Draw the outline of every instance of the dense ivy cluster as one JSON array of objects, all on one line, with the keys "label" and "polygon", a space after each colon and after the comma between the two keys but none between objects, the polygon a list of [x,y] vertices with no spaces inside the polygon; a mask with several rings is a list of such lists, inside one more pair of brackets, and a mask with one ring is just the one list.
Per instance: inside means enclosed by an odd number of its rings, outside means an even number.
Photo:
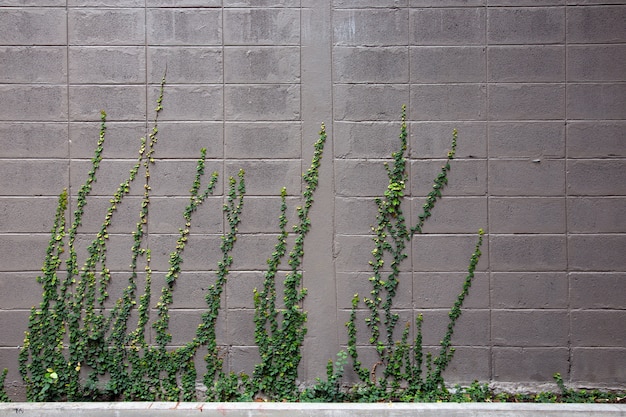
[{"label": "dense ivy cluster", "polygon": [[[451,168],[450,161],[454,158],[457,142],[457,131],[453,132],[451,147],[445,164],[436,178],[431,191],[426,197],[426,201],[415,225],[408,229],[402,207],[407,179],[406,159],[407,139],[406,108],[402,107],[399,151],[392,153],[393,165],[385,164],[389,182],[383,197],[375,199],[377,209],[376,225],[372,227],[374,248],[371,252],[373,258],[369,261],[372,271],[370,281],[372,288],[369,295],[362,298],[356,293],[353,298],[350,319],[346,324],[348,333],[348,353],[352,359],[353,367],[363,386],[357,389],[364,390],[370,395],[385,399],[394,399],[404,396],[413,397],[433,397],[446,390],[442,374],[452,358],[454,351],[450,343],[455,324],[461,313],[461,307],[471,285],[479,258],[483,231],[479,230],[479,238],[471,258],[466,279],[463,288],[449,314],[450,319],[446,333],[442,341],[439,355],[434,359],[429,352],[424,359],[422,340],[422,315],[418,316],[415,322],[416,339],[410,343],[408,339],[411,325],[407,323],[399,340],[395,340],[394,335],[400,316],[392,310],[399,283],[402,262],[407,258],[406,247],[416,234],[420,234],[424,225],[448,181],[447,175]],[[359,351],[357,343],[357,315],[362,301],[369,313],[364,320],[370,332],[369,344],[375,349],[379,359],[369,368],[365,367],[359,359]],[[424,365],[426,369],[426,375],[422,376]],[[377,378],[377,373],[382,373],[382,378]]]},{"label": "dense ivy cluster", "polygon": [[[70,196],[66,189],[60,194],[42,273],[37,279],[43,288],[42,303],[32,309],[24,342],[19,355],[19,369],[26,386],[28,401],[83,400],[196,400],[198,375],[194,360],[200,347],[204,347],[206,367],[203,378],[207,400],[222,401],[251,399],[253,394],[261,394],[272,399],[294,399],[297,394],[296,378],[305,332],[306,315],[301,306],[307,291],[302,287],[302,262],[304,254],[304,239],[311,226],[309,215],[318,181],[319,169],[326,137],[325,126],[320,131],[311,166],[304,175],[303,207],[297,207],[298,223],[292,228],[295,242],[288,256],[289,271],[284,280],[284,308],[277,309],[275,283],[278,266],[287,253],[286,189],[281,192],[282,201],[279,240],[269,261],[264,288],[254,294],[256,331],[255,336],[262,358],[252,375],[226,375],[223,369],[223,355],[217,343],[216,328],[222,296],[233,261],[232,254],[237,238],[246,189],[243,169],[236,178],[230,176],[222,213],[228,226],[221,239],[222,260],[217,261],[216,277],[205,293],[206,309],[191,341],[176,349],[171,347],[170,312],[176,282],[182,270],[184,250],[189,238],[193,214],[214,191],[219,175],[214,171],[203,191],[202,184],[205,173],[206,149],[201,149],[190,191],[190,199],[182,214],[182,225],[173,251],[169,254],[169,266],[159,298],[155,305],[156,315],[151,324],[155,335],[155,344],[149,344],[147,336],[152,300],[152,282],[151,253],[147,241],[151,189],[150,174],[158,132],[158,117],[163,108],[163,94],[165,82],[163,78],[157,103],[153,128],[147,139],[141,138],[138,159],[112,197],[100,229],[87,249],[86,259],[80,268],[75,242],[91,190],[101,163],[106,133],[106,112],[102,112],[99,138],[86,180],[78,192],[71,227],[65,225]],[[112,274],[107,265],[107,246],[112,217],[142,171],[143,191],[138,221],[132,235],[130,272],[126,286],[113,308],[105,309]],[[138,317],[136,325],[129,329],[129,322],[134,311]],[[139,283],[143,278],[143,293],[139,289]],[[7,395],[1,390],[0,400]]]},{"label": "dense ivy cluster", "polygon": [[[427,198],[417,225],[407,228],[402,206],[407,178],[406,169],[407,132],[406,110],[403,106],[399,151],[392,153],[393,165],[384,164],[390,181],[383,197],[375,200],[378,212],[373,239],[371,293],[362,300],[369,312],[366,322],[371,332],[370,342],[381,359],[369,370],[359,362],[356,341],[356,313],[361,300],[355,295],[348,331],[348,352],[340,352],[336,362],[329,361],[326,379],[300,393],[297,386],[298,367],[301,360],[301,349],[306,333],[306,313],[301,307],[307,291],[302,286],[302,265],[305,238],[311,227],[309,213],[318,184],[320,162],[327,137],[324,124],[320,130],[311,165],[303,176],[302,206],[296,209],[298,221],[293,227],[294,244],[288,253],[286,189],[282,188],[278,238],[267,264],[263,288],[253,291],[255,336],[261,360],[251,375],[225,374],[215,331],[223,293],[233,261],[232,251],[236,242],[246,190],[243,170],[229,180],[223,211],[228,227],[221,240],[222,259],[217,262],[215,283],[209,285],[205,297],[207,305],[192,341],[179,348],[171,349],[170,312],[176,282],[182,270],[183,254],[189,237],[193,214],[214,191],[219,174],[213,173],[202,191],[207,149],[202,149],[176,244],[169,257],[169,267],[156,307],[156,316],[151,325],[155,333],[155,344],[149,344],[146,338],[150,316],[152,279],[151,252],[146,242],[150,202],[150,173],[158,131],[158,117],[163,108],[163,78],[155,112],[154,127],[147,139],[141,138],[138,159],[112,197],[101,227],[87,250],[88,256],[80,270],[75,242],[86,204],[102,160],[106,128],[106,114],[102,112],[99,138],[87,180],[79,190],[72,225],[67,230],[66,217],[69,196],[65,189],[60,196],[42,273],[38,280],[43,286],[42,303],[31,311],[28,331],[19,358],[21,372],[30,401],[105,399],[190,401],[197,399],[195,357],[200,347],[206,347],[204,382],[207,399],[217,401],[248,400],[259,398],[274,400],[336,400],[348,394],[340,389],[343,372],[350,355],[355,370],[367,389],[367,394],[352,393],[358,398],[377,397],[388,398],[409,383],[405,394],[416,395],[444,389],[442,374],[453,355],[450,339],[464,299],[469,290],[482,243],[482,232],[472,258],[464,287],[450,313],[450,323],[438,357],[426,356],[427,377],[422,381],[421,315],[416,321],[417,336],[412,346],[408,341],[410,325],[406,326],[400,341],[394,341],[394,331],[399,319],[393,308],[402,261],[407,257],[406,245],[422,228],[447,182],[447,173],[456,148],[456,130],[453,136],[452,149]],[[132,235],[130,272],[126,288],[109,313],[105,308],[111,276],[107,263],[108,230],[115,212],[141,171],[144,179],[139,220]],[[284,279],[283,303],[278,306],[276,284],[280,265],[287,256],[289,268]],[[129,328],[131,313],[137,311],[137,326]],[[376,366],[381,366],[383,379],[376,381]],[[143,277],[143,292],[139,295],[138,283]],[[66,247],[65,277],[61,272]]]}]

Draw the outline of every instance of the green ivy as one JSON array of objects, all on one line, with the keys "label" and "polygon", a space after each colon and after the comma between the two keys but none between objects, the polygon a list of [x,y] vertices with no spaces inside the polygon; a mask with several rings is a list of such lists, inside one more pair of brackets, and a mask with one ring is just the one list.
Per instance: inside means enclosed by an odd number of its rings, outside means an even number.
[{"label": "green ivy", "polygon": [[[151,197],[150,172],[158,137],[158,117],[163,108],[164,76],[156,104],[153,128],[147,138],[141,138],[137,160],[111,198],[101,226],[87,249],[86,258],[80,267],[75,241],[102,160],[106,135],[106,113],[102,110],[99,138],[85,183],[78,190],[72,224],[68,227],[65,221],[70,200],[66,189],[60,195],[41,274],[37,279],[43,288],[42,302],[31,310],[28,329],[19,356],[19,369],[26,386],[28,401],[95,400],[193,401],[197,399],[195,358],[200,346],[205,348],[206,371],[202,379],[207,389],[206,399],[218,401],[251,399],[254,392],[265,391],[274,398],[295,398],[297,370],[301,357],[300,351],[306,331],[306,315],[301,305],[307,291],[301,287],[304,239],[310,228],[309,211],[312,205],[326,133],[323,125],[310,168],[304,175],[303,207],[297,208],[298,223],[294,228],[295,243],[289,254],[290,269],[285,279],[284,309],[276,309],[275,292],[268,294],[281,259],[286,253],[286,189],[281,194],[280,241],[268,264],[265,296],[272,299],[271,303],[259,304],[255,301],[256,315],[267,314],[273,323],[263,337],[264,326],[258,320],[256,335],[260,350],[266,353],[252,376],[225,374],[223,370],[223,355],[218,345],[215,329],[221,306],[221,299],[233,261],[232,252],[236,243],[246,190],[243,170],[229,179],[222,214],[228,226],[221,238],[222,259],[217,262],[214,282],[208,286],[205,297],[207,306],[193,338],[182,347],[171,349],[170,312],[176,284],[182,270],[184,251],[189,239],[193,215],[214,191],[219,175],[214,172],[203,189],[207,149],[201,149],[194,180],[189,191],[190,199],[182,214],[182,225],[174,248],[169,257],[169,267],[155,308],[156,316],[151,323],[156,343],[149,344],[147,336],[152,300],[152,254],[147,241]],[[123,293],[111,309],[105,309],[111,275],[107,262],[108,231],[117,208],[143,173],[143,192],[138,222],[132,233],[129,274]],[[137,324],[129,329],[129,318],[136,311]]]},{"label": "green ivy", "polygon": [[[559,373],[554,376],[561,393],[540,393],[528,396],[514,396],[493,393],[487,385],[475,382],[468,387],[446,388],[443,375],[454,355],[452,338],[480,258],[483,233],[481,228],[462,288],[449,312],[448,325],[436,356],[424,352],[422,341],[422,315],[403,327],[399,341],[396,337],[399,315],[393,311],[403,261],[408,257],[406,245],[420,233],[445,188],[457,144],[457,131],[453,131],[451,148],[414,225],[407,227],[403,206],[408,175],[406,166],[407,138],[406,107],[402,108],[399,149],[392,154],[393,164],[385,164],[388,185],[382,197],[375,199],[377,214],[372,238],[370,292],[365,298],[355,293],[347,326],[347,350],[338,352],[336,361],[328,360],[325,381],[318,377],[315,384],[300,391],[296,383],[306,329],[307,314],[302,305],[308,291],[302,287],[304,242],[312,224],[309,216],[318,184],[322,155],[327,138],[325,126],[321,127],[310,166],[303,176],[302,206],[296,208],[297,222],[288,233],[286,188],[282,188],[277,240],[267,261],[263,287],[253,292],[255,339],[261,357],[252,375],[224,373],[224,354],[218,345],[216,331],[223,294],[230,271],[246,194],[244,170],[229,178],[221,215],[228,225],[221,237],[220,252],[214,279],[205,293],[206,309],[192,339],[178,349],[171,346],[170,311],[196,211],[215,191],[219,173],[215,172],[205,181],[206,149],[201,149],[187,204],[182,213],[178,237],[169,257],[165,283],[155,304],[156,317],[150,318],[152,302],[152,254],[147,242],[151,199],[150,172],[158,139],[158,117],[162,113],[165,81],[163,76],[151,133],[140,141],[137,159],[110,199],[107,211],[83,262],[79,262],[75,242],[103,156],[106,133],[106,113],[102,110],[98,141],[85,182],[77,192],[71,224],[67,221],[70,198],[66,189],[60,193],[41,273],[36,280],[43,287],[41,304],[32,307],[18,362],[28,401],[88,401],[93,400],[198,401],[197,381],[201,379],[206,387],[206,401],[245,401],[260,400],[289,401],[449,401],[622,402],[624,394],[568,389]],[[132,232],[129,273],[121,296],[110,309],[105,308],[111,276],[106,260],[110,226],[118,207],[141,177],[143,191],[137,224]],[[360,362],[357,341],[358,311],[366,311],[365,324],[370,333],[369,344],[379,357],[368,369]],[[346,389],[341,382],[350,358],[360,383]],[[284,258],[288,258],[282,303],[278,301],[276,281]],[[200,379],[194,362],[200,348],[205,348],[205,371]],[[8,370],[0,373],[0,401],[9,401],[4,385]],[[154,331],[155,344],[148,343],[148,331]],[[129,329],[129,320],[134,312],[137,324]],[[414,325],[415,339],[408,338]],[[288,252],[290,235],[294,243]]]},{"label": "green ivy", "polygon": [[304,202],[303,206],[296,209],[299,223],[293,227],[295,242],[288,258],[290,270],[284,280],[284,308],[278,309],[276,305],[276,288],[275,281],[279,266],[286,254],[288,232],[286,230],[286,188],[281,189],[281,206],[279,220],[280,233],[272,255],[267,261],[268,267],[265,277],[263,290],[254,290],[255,322],[255,338],[262,361],[255,368],[252,383],[252,388],[255,394],[276,400],[295,399],[298,394],[296,382],[297,376],[297,369],[301,359],[301,349],[307,330],[305,326],[307,316],[302,307],[302,302],[306,295],[306,289],[301,287],[302,275],[301,266],[304,254],[304,240],[311,227],[309,212],[313,204],[313,197],[318,184],[319,170],[324,147],[327,137],[325,126],[322,124],[319,137],[314,146],[314,153],[310,167],[303,176],[305,187],[302,197]]},{"label": "green ivy", "polygon": [[7,393],[6,392],[5,387],[5,383],[6,377],[8,373],[8,369],[6,368],[5,367],[0,375],[0,402],[10,402],[10,400]]},{"label": "green ivy", "polygon": [[[346,324],[348,336],[347,352],[351,358],[354,370],[369,394],[386,400],[397,398],[402,394],[416,397],[433,396],[445,390],[442,374],[452,358],[454,351],[451,345],[451,339],[456,321],[460,317],[462,305],[471,285],[479,258],[483,231],[479,230],[479,238],[468,268],[468,274],[462,290],[450,312],[447,331],[442,341],[439,355],[433,359],[429,353],[424,357],[422,342],[422,315],[418,316],[415,323],[417,337],[410,343],[408,339],[411,326],[408,322],[403,330],[400,340],[395,340],[394,335],[400,316],[392,310],[399,283],[402,262],[407,258],[406,246],[416,235],[421,233],[424,223],[430,216],[448,181],[447,175],[451,168],[450,161],[454,158],[457,142],[457,131],[453,131],[451,149],[448,153],[446,162],[434,181],[432,190],[427,196],[416,224],[408,229],[402,207],[407,179],[406,158],[408,134],[406,120],[406,107],[402,107],[399,151],[392,153],[393,165],[385,164],[389,184],[383,197],[375,199],[377,207],[376,225],[372,227],[374,248],[371,252],[372,258],[369,263],[373,273],[369,279],[372,288],[369,295],[362,298],[356,293],[353,298],[350,318]],[[369,343],[378,354],[378,361],[370,368],[365,368],[359,359],[357,340],[357,315],[362,301],[369,313],[364,322],[370,332]],[[382,378],[377,378],[377,371],[381,371]],[[427,372],[423,377],[423,365]]]}]

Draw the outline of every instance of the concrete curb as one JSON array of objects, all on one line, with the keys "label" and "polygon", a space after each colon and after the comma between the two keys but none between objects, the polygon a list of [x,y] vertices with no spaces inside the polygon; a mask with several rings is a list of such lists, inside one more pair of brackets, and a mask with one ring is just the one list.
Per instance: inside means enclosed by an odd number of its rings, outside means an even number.
[{"label": "concrete curb", "polygon": [[122,416],[150,417],[157,416],[199,416],[214,417],[296,416],[337,417],[360,416],[383,416],[462,417],[480,417],[484,416],[513,417],[593,417],[597,416],[626,417],[626,404],[543,404],[521,403],[421,403],[412,404],[402,403],[382,403],[368,404],[346,403],[337,404],[333,403],[206,403],[192,402],[184,403],[162,402],[127,402],[67,403],[0,403],[0,417],[21,415],[43,417],[77,415],[87,417]]}]

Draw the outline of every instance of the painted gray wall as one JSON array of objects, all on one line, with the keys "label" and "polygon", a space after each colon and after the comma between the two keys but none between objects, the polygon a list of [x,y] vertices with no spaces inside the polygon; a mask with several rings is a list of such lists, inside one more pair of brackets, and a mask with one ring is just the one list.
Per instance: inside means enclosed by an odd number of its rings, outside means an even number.
[{"label": "painted gray wall", "polygon": [[[415,217],[446,152],[453,127],[459,130],[459,145],[448,188],[423,235],[413,241],[398,299],[399,314],[408,320],[425,313],[425,344],[436,345],[444,333],[447,311],[459,291],[479,227],[488,232],[476,279],[453,339],[458,351],[448,373],[449,382],[478,380],[539,386],[559,371],[568,383],[626,388],[626,1],[612,0],[41,0],[0,0],[0,368],[10,368],[8,382],[18,381],[17,356],[31,307],[40,301],[41,289],[34,280],[42,265],[58,194],[65,186],[75,195],[86,174],[97,138],[100,108],[110,115],[105,161],[87,208],[83,242],[99,227],[108,199],[134,161],[139,138],[150,128],[159,82],[167,64],[167,84],[152,179],[153,200],[149,241],[155,270],[166,271],[200,147],[208,148],[208,169],[220,171],[223,182],[241,167],[246,170],[248,191],[232,273],[224,299],[219,339],[228,349],[229,370],[250,372],[256,361],[253,332],[252,288],[261,286],[262,271],[275,239],[280,187],[286,186],[294,208],[301,190],[300,172],[308,166],[321,121],[329,133],[307,246],[304,283],[309,292],[305,304],[309,317],[302,370],[304,381],[324,375],[325,364],[346,342],[345,326],[353,293],[369,291],[370,226],[375,220],[373,197],[383,194],[387,184],[382,163],[396,147],[401,104],[407,104],[410,134],[410,214]],[[218,255],[222,197],[209,200],[191,237],[172,312],[174,344],[190,339],[204,306],[203,293]],[[111,234],[110,268],[123,272],[129,261],[127,233],[137,221],[137,207],[128,200],[118,213]]]}]

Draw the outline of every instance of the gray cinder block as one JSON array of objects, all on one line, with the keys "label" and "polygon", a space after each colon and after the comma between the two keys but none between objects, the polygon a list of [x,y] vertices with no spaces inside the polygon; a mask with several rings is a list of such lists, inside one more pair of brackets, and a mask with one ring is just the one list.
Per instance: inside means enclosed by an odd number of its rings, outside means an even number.
[{"label": "gray cinder block", "polygon": [[620,309],[623,299],[623,295],[626,290],[626,277],[624,273],[620,272],[616,273],[590,272],[575,272],[569,274],[570,284],[570,293],[571,307],[575,309]]},{"label": "gray cinder block", "polygon": [[598,160],[569,160],[567,164],[568,173],[567,184],[569,195],[614,195],[626,195],[626,173],[624,169],[625,165],[624,161],[620,160]]},{"label": "gray cinder block", "polygon": [[489,201],[489,230],[494,233],[566,233],[566,202],[564,197],[491,197]]},{"label": "gray cinder block", "polygon": [[153,45],[220,45],[222,33],[222,12],[218,9],[196,9],[190,8],[176,9],[165,8],[161,9],[148,9],[147,20],[148,33],[147,31],[148,42]]},{"label": "gray cinder block", "polygon": [[450,47],[442,46],[417,46],[410,48],[411,82],[418,83],[480,83],[486,81],[485,56],[486,48],[479,46],[454,46]]},{"label": "gray cinder block", "polygon": [[[168,86],[164,97],[163,104],[164,109],[159,115],[159,119],[165,121],[214,121],[223,120],[223,102],[224,90],[221,85],[212,84],[204,85],[195,85],[178,85]],[[149,90],[150,117],[153,117],[153,110],[158,96],[159,88],[153,85]]]},{"label": "gray cinder block", "polygon": [[271,46],[251,47],[228,47],[224,48],[225,83],[297,83],[300,79],[300,63],[299,48],[295,46],[275,47]]},{"label": "gray cinder block", "polygon": [[335,160],[336,172],[336,192],[338,196],[347,196],[376,197],[382,195],[386,189],[389,181],[382,161],[343,160]]},{"label": "gray cinder block", "polygon": [[108,120],[125,121],[138,121],[145,120],[146,116],[146,111],[145,86],[135,85],[121,85],[117,86],[109,85],[107,86],[101,85],[70,86],[69,93],[69,117],[71,121],[95,121],[99,120],[102,109],[107,112]]},{"label": "gray cinder block", "polygon": [[[447,196],[484,196],[487,192],[487,180],[486,176],[487,168],[487,161],[479,159],[465,159],[451,161],[451,169],[448,175],[448,182],[443,193]],[[428,161],[411,161],[411,172],[409,180],[410,184],[411,195],[421,198],[425,197],[432,189],[433,181],[441,171],[441,167],[445,165],[445,160],[432,160]]]},{"label": "gray cinder block", "polygon": [[224,45],[271,45],[275,46],[298,45],[300,41],[300,9],[282,8],[258,8],[236,9],[224,9]]},{"label": "gray cinder block", "polygon": [[561,82],[565,75],[565,47],[561,45],[535,45],[531,46],[525,45],[523,46],[490,46],[488,54],[488,77],[490,82]]},{"label": "gray cinder block", "polygon": [[334,101],[335,119],[342,121],[387,121],[398,120],[401,110],[401,105],[409,103],[409,86],[405,84],[375,84],[371,85],[359,84],[339,84],[334,87]]},{"label": "gray cinder block", "polygon": [[277,123],[279,122],[256,122],[252,123],[240,122],[229,122],[225,123],[224,140],[225,157],[230,158],[298,158],[300,154],[300,142],[298,138],[300,131],[299,123],[295,122]]},{"label": "gray cinder block", "polygon": [[561,7],[504,8],[493,7],[488,10],[488,42],[494,44],[552,44],[563,43],[565,39],[565,9]]},{"label": "gray cinder block", "polygon": [[578,198],[569,198],[568,203],[568,230],[572,233],[626,233],[626,198],[622,197],[582,197]]},{"label": "gray cinder block", "polygon": [[626,349],[622,348],[604,348],[600,349],[596,347],[588,348],[572,348],[571,373],[572,380],[577,381],[581,384],[590,384],[595,385],[599,384],[611,386],[620,386],[626,383],[626,370],[622,365],[626,359]]},{"label": "gray cinder block", "polygon": [[2,122],[0,125],[0,147],[3,157],[10,158],[23,158],[27,157],[36,158],[64,158],[68,157],[67,131],[68,129],[66,122],[51,123],[45,122],[28,122],[24,123],[16,122]]},{"label": "gray cinder block", "polygon": [[559,271],[564,269],[568,263],[565,237],[559,234],[551,235],[496,235],[492,234],[489,239],[490,253],[490,266],[492,271],[512,272],[517,271]]},{"label": "gray cinder block", "polygon": [[55,8],[31,7],[33,8],[9,9],[3,9],[0,13],[0,45],[65,45],[67,41],[67,27],[65,15],[65,10],[62,8]]},{"label": "gray cinder block", "polygon": [[490,160],[489,165],[489,191],[491,196],[558,196],[563,195],[565,187],[565,162],[559,159],[531,160]]},{"label": "gray cinder block", "polygon": [[33,160],[24,159],[20,160],[4,160],[0,166],[0,187],[4,196],[22,196],[24,188],[27,188],[32,196],[56,196],[67,186],[69,165],[67,161],[61,160]]},{"label": "gray cinder block", "polygon": [[225,98],[224,111],[226,120],[238,121],[242,120],[249,121],[258,120],[263,121],[296,120],[300,117],[300,86],[296,84],[277,84],[273,85],[269,84],[258,84],[254,85],[226,85],[224,90]]},{"label": "gray cinder block", "polygon": [[488,133],[489,141],[489,155],[493,158],[532,158],[536,159],[549,158],[561,158],[565,157],[566,135],[566,127],[562,121],[547,121],[501,122],[497,121],[489,123]]},{"label": "gray cinder block", "polygon": [[407,32],[409,15],[408,10],[401,8],[393,8],[377,9],[362,10],[358,9],[350,10],[335,10],[333,18],[334,35],[333,40],[334,45],[367,46],[383,46],[406,45],[408,34]]},{"label": "gray cinder block", "polygon": [[223,79],[222,69],[223,65],[222,47],[206,46],[189,48],[184,46],[148,46],[148,61],[147,65],[148,81],[152,83],[159,83],[165,74],[168,84],[205,84],[222,83]]},{"label": "gray cinder block", "polygon": [[411,157],[416,159],[437,158],[445,157],[450,149],[453,132],[457,128],[458,136],[455,158],[463,159],[478,158],[485,158],[487,155],[487,124],[483,121],[458,121],[448,122],[442,121],[436,122],[427,121],[423,122],[409,122],[410,140],[409,152]]},{"label": "gray cinder block", "polygon": [[567,87],[567,111],[569,119],[606,120],[622,120],[626,118],[626,85],[619,83],[608,84],[604,83],[600,84],[580,84],[570,83]]},{"label": "gray cinder block", "polygon": [[626,149],[623,145],[624,131],[626,124],[624,121],[600,121],[578,121],[568,122],[567,127],[567,133],[568,139],[567,146],[567,150],[569,158],[621,157],[626,155]]},{"label": "gray cinder block", "polygon": [[0,47],[0,82],[5,83],[43,83],[52,84],[65,82],[67,75],[67,53],[65,47],[55,46],[8,46],[6,47]]},{"label": "gray cinder block", "polygon": [[573,346],[602,347],[623,347],[626,343],[626,332],[624,332],[622,324],[626,318],[626,312],[617,310],[611,311],[573,311],[571,314],[572,330],[572,334],[571,338]]},{"label": "gray cinder block", "polygon": [[430,121],[437,120],[446,121],[455,120],[468,121],[483,120],[486,116],[486,84],[473,84],[438,84],[412,85],[411,92],[410,119],[421,121]]},{"label": "gray cinder block", "polygon": [[[492,339],[495,346],[521,347],[525,348],[536,347],[561,347],[566,346],[569,338],[569,318],[566,310],[558,310],[494,310],[491,317],[492,331]],[[549,375],[553,374],[555,370],[549,369]],[[563,349],[563,355],[567,350]]]},{"label": "gray cinder block", "polygon": [[484,7],[474,8],[438,8],[414,9],[410,11],[410,44],[418,46],[425,45],[436,45],[440,46],[449,45],[482,45],[485,41],[486,15]]},{"label": "gray cinder block", "polygon": [[571,271],[621,271],[626,265],[626,259],[623,255],[623,249],[626,244],[626,236],[622,234],[578,234],[569,236],[568,243],[568,264]]},{"label": "gray cinder block", "polygon": [[568,281],[567,274],[563,272],[494,272],[491,276],[491,296],[494,301],[493,308],[500,309],[564,309],[568,307]]},{"label": "gray cinder block", "polygon": [[626,77],[626,45],[573,45],[568,46],[567,57],[567,80],[572,82],[581,81],[623,81]]},{"label": "gray cinder block", "polygon": [[5,121],[57,121],[66,120],[67,116],[67,99],[66,88],[62,86],[52,85],[42,85],[6,84],[0,86],[0,99],[4,104],[0,110],[0,120]]},{"label": "gray cinder block", "polygon": [[[411,253],[414,271],[425,272],[453,272],[466,271],[468,267],[472,253],[473,253],[478,239],[476,234],[460,234],[454,235],[450,234],[444,235],[425,234],[413,237]],[[483,245],[480,249],[484,257],[479,263],[477,267],[479,271],[486,269],[489,250],[489,242],[483,240]]]},{"label": "gray cinder block", "polygon": [[494,84],[489,86],[488,112],[490,116],[498,120],[556,120],[563,119],[565,115],[565,87],[562,83],[546,84],[510,83],[512,84]]},{"label": "gray cinder block", "polygon": [[553,348],[531,347],[518,348],[516,347],[494,347],[493,352],[493,359],[494,379],[498,381],[513,381],[511,380],[542,382],[551,381],[554,373],[559,372],[563,378],[568,378],[569,360],[569,352],[567,348]]},{"label": "gray cinder block", "polygon": [[143,9],[107,8],[70,8],[68,12],[68,41],[70,45],[145,45],[145,13]]},{"label": "gray cinder block", "polygon": [[146,79],[145,66],[145,52],[143,47],[120,47],[109,46],[105,47],[69,47],[69,81],[73,84],[130,84],[145,83]]},{"label": "gray cinder block", "polygon": [[409,67],[408,56],[406,47],[335,47],[333,50],[333,67],[334,79],[339,83],[406,83],[409,79]]},{"label": "gray cinder block", "polygon": [[626,14],[626,5],[623,4],[619,5],[593,5],[578,7],[573,7],[568,10],[567,19],[568,42],[573,43],[618,43],[626,41],[626,29],[623,24]]}]

